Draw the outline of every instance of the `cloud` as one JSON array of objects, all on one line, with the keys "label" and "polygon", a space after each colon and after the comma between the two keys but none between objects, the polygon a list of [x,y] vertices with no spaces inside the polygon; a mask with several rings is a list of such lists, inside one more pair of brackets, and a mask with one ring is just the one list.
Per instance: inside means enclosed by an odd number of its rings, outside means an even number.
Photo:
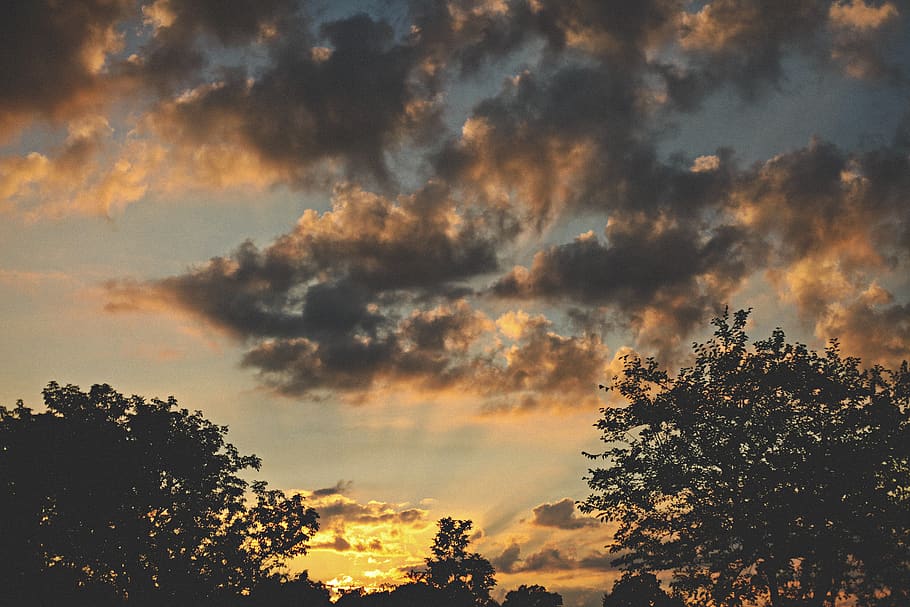
[{"label": "cloud", "polygon": [[124,157],[110,164],[105,157],[112,145],[113,130],[104,116],[87,114],[68,122],[68,136],[62,146],[48,154],[33,152],[22,155],[13,155],[0,158],[0,207],[33,220],[50,217],[55,218],[74,213],[107,216],[140,199],[147,193],[149,170],[157,161],[154,151],[135,148],[133,162]]},{"label": "cloud", "polygon": [[144,284],[112,283],[109,291],[125,306],[153,299],[169,301],[238,336],[313,337],[330,333],[343,334],[358,328],[372,335],[385,320],[372,310],[385,296],[396,298],[393,292],[410,287],[430,295],[446,293],[460,281],[496,268],[496,254],[491,234],[482,217],[463,216],[442,193],[432,187],[395,202],[352,186],[336,189],[332,210],[321,214],[307,209],[294,230],[263,250],[247,241],[230,256],[216,258],[186,274]]},{"label": "cloud", "polygon": [[[149,36],[137,48],[140,64],[159,50],[189,45],[210,65],[182,72],[149,101],[118,155],[109,153],[118,137],[97,129],[92,144],[5,158],[0,190],[8,207],[29,208],[30,201],[70,186],[70,204],[94,203],[101,214],[167,188],[333,184],[332,209],[305,212],[287,233],[264,246],[245,241],[232,252],[168,278],[108,282],[108,311],[151,310],[187,314],[243,343],[243,363],[264,385],[288,397],[362,402],[395,392],[411,399],[471,397],[488,413],[599,403],[594,386],[608,379],[617,362],[605,339],[623,332],[632,349],[673,362],[703,322],[759,277],[812,323],[850,308],[876,275],[906,264],[910,230],[901,208],[910,186],[903,143],[852,154],[821,140],[744,168],[730,149],[666,156],[660,145],[672,126],[703,99],[733,84],[751,102],[783,79],[784,58],[799,53],[823,60],[842,38],[883,34],[903,17],[889,4],[794,2],[769,7],[749,1],[719,0],[695,8],[672,1],[643,2],[626,11],[613,2],[526,2],[462,1],[410,4],[398,23],[374,16],[314,17],[286,2],[232,2],[236,14],[222,14],[210,5],[158,0],[141,8]],[[438,122],[449,101],[445,95],[497,62],[523,65],[487,98],[476,99],[456,134]],[[409,152],[407,179],[426,183],[411,194],[392,195],[402,146]],[[562,230],[584,215],[607,224],[569,240]],[[243,69],[227,67],[216,47],[251,54]],[[107,170],[83,170],[103,155]],[[532,241],[541,241],[529,262],[525,256]]]},{"label": "cloud", "polygon": [[336,552],[343,552],[350,551],[352,548],[351,544],[341,536],[335,536],[332,541],[326,542],[315,542],[310,545],[310,550],[328,550]]},{"label": "cloud", "polygon": [[[269,340],[260,344],[245,355],[243,365],[259,369],[265,382],[282,392],[292,395],[302,395],[327,389],[364,395],[375,386],[390,385],[405,388],[410,384],[416,389],[436,389],[449,387],[456,383],[467,382],[470,365],[467,349],[489,324],[484,315],[472,311],[463,300],[452,306],[441,306],[425,311],[416,310],[391,328],[381,332],[370,329],[371,318],[342,326],[335,332],[330,328],[326,334],[307,338]],[[366,309],[360,307],[353,311],[355,316]]]},{"label": "cloud", "polygon": [[690,79],[701,83],[711,90],[730,82],[747,98],[754,98],[764,92],[768,85],[776,85],[784,76],[783,60],[788,51],[799,50],[812,55],[819,44],[818,34],[827,22],[827,2],[820,0],[796,0],[789,2],[771,4],[748,0],[716,0],[699,6],[695,12],[680,12],[678,39],[683,50],[687,52],[686,61]]},{"label": "cloud", "polygon": [[533,518],[529,521],[533,525],[547,527],[553,527],[561,529],[577,529],[590,526],[596,526],[600,524],[596,519],[576,516],[575,502],[569,497],[554,503],[545,503],[533,508]]},{"label": "cloud", "polygon": [[897,148],[884,148],[861,155],[846,154],[830,143],[814,140],[805,148],[778,156],[741,175],[731,197],[733,212],[744,229],[761,234],[767,250],[768,275],[784,297],[797,303],[799,311],[806,318],[817,318],[831,302],[851,297],[868,286],[871,274],[885,271],[905,255],[907,227],[900,200],[910,188],[910,183],[901,167],[907,167],[906,155]]},{"label": "cloud", "polygon": [[552,322],[542,315],[531,316],[521,311],[504,313],[496,322],[504,336],[512,338],[513,343],[504,345],[499,357],[479,367],[475,364],[475,375],[466,383],[485,397],[484,409],[489,412],[525,411],[541,407],[554,408],[596,406],[599,401],[594,387],[603,375],[608,360],[608,349],[599,336],[592,334],[577,336],[563,336],[553,330]]},{"label": "cloud", "polygon": [[577,405],[596,403],[594,388],[608,360],[607,348],[598,336],[560,336],[546,317],[517,314],[500,319],[503,340],[495,334],[493,321],[462,297],[472,290],[461,282],[497,268],[494,240],[499,228],[484,216],[458,210],[441,189],[432,186],[395,202],[353,187],[337,189],[332,210],[322,213],[306,211],[293,231],[262,250],[246,242],[229,256],[219,257],[184,274],[143,283],[124,279],[106,284],[109,312],[180,309],[240,339],[253,341],[242,364],[257,370],[263,383],[286,395],[316,397],[332,392],[361,400],[380,388],[420,393],[451,390],[477,395],[491,411],[553,406],[565,398]]},{"label": "cloud", "polygon": [[899,38],[898,28],[892,27],[902,18],[896,6],[888,1],[876,6],[867,5],[863,0],[853,0],[849,2],[834,2],[829,9],[829,21],[833,39],[831,54],[832,59],[842,65],[846,74],[855,78],[877,79],[886,78],[901,81],[906,76],[897,65],[888,60],[889,45]]},{"label": "cloud", "polygon": [[316,498],[321,498],[336,495],[346,495],[351,489],[353,482],[349,481],[339,480],[336,486],[314,490],[311,495]]},{"label": "cloud", "polygon": [[71,118],[85,109],[102,105],[105,88],[109,85],[107,57],[120,49],[123,42],[116,25],[132,12],[133,3],[123,0],[74,0],[70,2],[53,2],[49,0],[37,0],[8,6],[0,27],[0,70],[4,84],[0,97],[0,136],[25,125],[30,118]]},{"label": "cloud", "polygon": [[117,65],[118,72],[139,83],[142,87],[163,95],[173,92],[177,86],[198,84],[211,64],[218,49],[262,46],[280,34],[291,35],[298,4],[297,0],[227,0],[223,2],[182,0],[154,0],[141,6],[142,23],[149,32],[143,45],[134,53]]},{"label": "cloud", "polygon": [[512,543],[499,555],[489,559],[496,571],[504,573],[510,573],[514,572],[516,564],[519,562],[521,549],[518,543]]},{"label": "cloud", "polygon": [[733,227],[722,227],[707,238],[690,229],[645,222],[638,225],[616,222],[607,227],[608,243],[604,244],[591,233],[580,236],[570,243],[551,247],[537,253],[530,268],[519,266],[497,281],[491,289],[497,296],[512,298],[546,297],[556,299],[565,298],[589,303],[616,302],[629,309],[653,302],[661,289],[697,290],[696,277],[711,273],[730,281],[743,268],[742,252],[737,249],[746,238]]},{"label": "cloud", "polygon": [[366,504],[361,504],[349,499],[337,498],[330,501],[320,501],[315,503],[315,507],[320,514],[321,519],[326,520],[326,525],[338,523],[376,524],[380,523],[417,526],[422,529],[427,523],[425,510],[413,508],[401,510],[394,505],[380,502],[370,502]]},{"label": "cloud", "polygon": [[320,531],[315,535],[311,544],[311,550],[343,553],[357,558],[388,559],[393,559],[404,564],[420,563],[420,556],[415,550],[415,545],[422,545],[425,537],[435,528],[433,521],[428,519],[428,510],[373,500],[363,503],[335,492],[317,491],[308,492],[308,503],[318,511],[320,518]]},{"label": "cloud", "polygon": [[619,1],[578,0],[567,2],[556,0],[545,0],[529,3],[536,24],[554,49],[566,47],[583,50],[593,55],[607,58],[618,63],[636,64],[646,61],[646,51],[653,49],[665,41],[673,26],[677,2],[670,0],[647,0],[630,5]]},{"label": "cloud", "polygon": [[611,564],[612,557],[598,551],[593,552],[580,559],[562,549],[551,546],[545,546],[525,558],[521,558],[521,547],[516,543],[512,543],[498,556],[491,559],[491,564],[500,572],[510,574],[529,572],[546,573],[586,570],[602,572],[615,571],[616,567]]},{"label": "cloud", "polygon": [[567,208],[593,206],[619,189],[615,184],[592,201],[586,195],[595,191],[592,180],[599,185],[609,184],[612,177],[621,182],[622,170],[636,162],[634,132],[638,121],[637,90],[632,76],[611,69],[573,66],[558,71],[548,78],[526,72],[507,82],[499,94],[479,104],[465,123],[460,138],[451,141],[436,155],[435,166],[440,176],[494,207],[514,207],[519,216],[539,227]]},{"label": "cloud", "polygon": [[848,2],[833,2],[829,9],[829,18],[832,25],[838,28],[861,30],[876,30],[898,17],[899,13],[895,5],[889,2],[885,2],[877,6],[870,6],[863,0],[852,0]]},{"label": "cloud", "polygon": [[371,175],[383,184],[390,179],[384,156],[407,137],[419,138],[422,132],[437,125],[433,99],[436,92],[411,75],[421,58],[412,44],[396,41],[391,25],[361,14],[320,25],[320,36],[327,46],[317,46],[309,35],[289,35],[272,41],[268,64],[256,74],[232,70],[223,79],[198,86],[189,93],[162,103],[149,120],[158,135],[190,149],[208,146],[239,148],[255,154],[261,163],[287,176],[292,183],[313,182],[315,170],[330,171],[338,163],[360,176]]},{"label": "cloud", "polygon": [[815,329],[816,335],[823,339],[837,338],[845,353],[862,357],[866,364],[880,364],[893,369],[902,361],[910,360],[910,304],[896,302],[893,294],[873,282],[869,287],[850,300],[830,304],[818,318]]},{"label": "cloud", "polygon": [[[575,302],[612,307],[623,315],[647,345],[657,346],[667,353],[675,344],[665,338],[687,334],[732,294],[760,258],[761,251],[746,232],[733,225],[722,225],[706,230],[697,230],[668,218],[629,217],[610,221],[606,229],[607,243],[603,243],[591,233],[583,234],[570,243],[550,247],[537,252],[529,269],[519,265],[492,285],[491,292],[501,298],[527,300],[541,298],[557,302]],[[660,315],[663,338],[649,330],[655,314]]]}]

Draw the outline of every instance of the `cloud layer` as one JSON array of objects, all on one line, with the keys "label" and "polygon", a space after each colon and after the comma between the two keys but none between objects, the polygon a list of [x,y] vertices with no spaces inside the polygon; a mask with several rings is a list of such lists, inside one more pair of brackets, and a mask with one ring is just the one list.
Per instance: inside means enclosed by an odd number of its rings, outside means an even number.
[{"label": "cloud layer", "polygon": [[[593,404],[590,389],[610,367],[613,352],[627,346],[674,361],[689,337],[714,311],[760,283],[768,286],[823,338],[840,336],[845,346],[878,358],[907,355],[903,330],[890,333],[884,354],[874,352],[889,327],[906,325],[907,199],[907,128],[900,127],[891,140],[853,150],[819,138],[752,165],[739,160],[736,146],[669,155],[663,147],[680,123],[720,97],[755,106],[783,90],[796,63],[865,88],[905,86],[906,6],[893,2],[803,0],[777,4],[724,0],[695,4],[664,0],[635,3],[465,0],[394,3],[374,13],[332,13],[296,0],[201,2],[157,0],[138,4],[81,0],[64,5],[35,3],[16,10],[4,24],[6,90],[0,97],[8,137],[46,125],[68,133],[38,151],[16,144],[0,154],[0,197],[7,212],[38,220],[77,212],[113,216],[128,205],[203,189],[286,188],[332,198],[329,211],[306,210],[285,234],[262,246],[238,238],[233,251],[169,277],[118,278],[108,283],[108,310],[177,310],[232,336],[246,348],[242,360],[268,386],[291,397],[363,399],[396,389],[415,395],[468,394],[490,412],[568,401]],[[882,323],[882,332],[858,331],[864,317]],[[577,236],[566,231],[583,221],[589,226]],[[608,346],[610,332],[626,341]]]}]

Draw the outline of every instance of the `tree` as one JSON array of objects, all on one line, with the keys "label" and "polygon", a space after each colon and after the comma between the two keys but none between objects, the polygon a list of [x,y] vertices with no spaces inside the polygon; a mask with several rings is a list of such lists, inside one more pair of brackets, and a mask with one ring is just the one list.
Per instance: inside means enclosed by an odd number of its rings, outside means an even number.
[{"label": "tree", "polygon": [[477,553],[469,553],[466,548],[470,542],[469,534],[474,524],[469,520],[458,520],[448,517],[438,520],[438,530],[431,548],[432,556],[425,559],[426,570],[413,573],[413,577],[437,589],[445,590],[451,604],[459,604],[463,602],[480,607],[491,604],[490,592],[495,584],[495,571],[489,561]]},{"label": "tree", "polygon": [[510,591],[506,594],[502,607],[562,607],[563,603],[563,599],[558,593],[548,592],[545,587],[538,585],[521,585],[518,589]]},{"label": "tree", "polygon": [[841,356],[836,340],[822,354],[786,341],[781,329],[750,347],[744,330],[748,311],[715,319],[714,339],[694,347],[694,364],[671,377],[652,359],[627,358],[624,372],[610,386],[624,398],[626,405],[604,408],[597,426],[609,448],[602,453],[587,456],[605,461],[605,467],[590,470],[587,480],[592,492],[581,508],[619,526],[611,550],[619,555],[614,563],[627,572],[669,571],[673,589],[699,605],[734,605],[762,600],[773,606],[833,606],[838,596],[851,596],[859,605],[893,606],[910,604],[910,373],[906,361],[895,372],[876,366],[861,370],[859,359]]},{"label": "tree", "polygon": [[306,571],[305,571],[295,576],[271,576],[258,584],[248,601],[244,603],[244,607],[332,607],[329,590],[324,584],[310,580]]},{"label": "tree", "polygon": [[635,575],[626,575],[615,582],[610,593],[605,595],[603,601],[603,607],[685,607],[683,601],[669,595],[661,588],[655,575],[647,573]]},{"label": "tree", "polygon": [[128,599],[130,605],[159,604],[179,605],[229,601],[255,591],[258,585],[278,576],[285,559],[306,552],[306,543],[318,527],[316,511],[303,505],[302,497],[268,489],[263,481],[250,484],[238,475],[245,470],[260,468],[258,457],[242,455],[224,439],[228,428],[208,422],[200,413],[178,408],[173,397],[165,401],[123,396],[107,385],[95,385],[88,392],[51,382],[43,392],[47,412],[35,413],[20,402],[13,411],[0,407],[0,497],[5,507],[0,522],[0,580],[5,598],[13,604],[54,604],[69,596],[72,604],[116,604]]}]

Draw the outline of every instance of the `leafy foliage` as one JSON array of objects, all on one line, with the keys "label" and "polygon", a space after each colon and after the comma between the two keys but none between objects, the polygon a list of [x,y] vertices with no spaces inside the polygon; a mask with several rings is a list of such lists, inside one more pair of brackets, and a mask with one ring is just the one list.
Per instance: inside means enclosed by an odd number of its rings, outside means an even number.
[{"label": "leafy foliage", "polygon": [[628,572],[670,571],[675,590],[700,605],[736,605],[761,598],[772,605],[833,605],[837,596],[853,596],[859,605],[896,606],[910,603],[910,376],[906,362],[893,372],[877,366],[861,370],[859,359],[841,356],[836,340],[822,354],[788,342],[780,329],[750,349],[745,329],[748,311],[716,318],[714,339],[694,347],[695,363],[671,378],[654,360],[627,359],[623,375],[610,386],[628,402],[625,406],[604,408],[597,424],[608,450],[588,456],[605,462],[604,467],[588,471],[591,494],[581,508],[617,525],[614,545],[615,563]]},{"label": "leafy foliage", "polygon": [[604,596],[603,607],[686,607],[681,599],[668,595],[660,586],[655,575],[647,573],[633,575],[626,575],[615,582],[611,591]]},{"label": "leafy foliage", "polygon": [[0,409],[0,486],[5,514],[0,519],[0,574],[6,597],[17,597],[21,604],[42,604],[70,596],[87,605],[89,595],[97,605],[128,600],[130,604],[179,604],[215,602],[245,595],[280,576],[285,559],[306,552],[306,542],[318,528],[316,511],[304,506],[301,496],[270,489],[262,482],[247,483],[239,473],[260,467],[260,459],[242,454],[224,439],[228,428],[208,422],[200,413],[178,408],[175,399],[147,401],[139,396],[125,397],[107,385],[95,385],[88,392],[51,382],[43,392],[47,412],[36,413],[19,402],[15,410]]},{"label": "leafy foliage", "polygon": [[473,524],[471,520],[459,520],[447,517],[438,521],[439,528],[431,548],[432,556],[425,559],[426,565],[425,571],[415,572],[414,577],[433,588],[445,590],[454,605],[461,603],[463,597],[469,605],[485,606],[491,604],[490,591],[496,585],[495,570],[489,562],[478,553],[467,552],[467,548],[470,541],[470,534]]},{"label": "leafy foliage", "polygon": [[537,585],[521,585],[515,590],[509,591],[506,595],[502,607],[562,607],[563,603],[562,597],[558,593],[548,592],[543,586]]}]

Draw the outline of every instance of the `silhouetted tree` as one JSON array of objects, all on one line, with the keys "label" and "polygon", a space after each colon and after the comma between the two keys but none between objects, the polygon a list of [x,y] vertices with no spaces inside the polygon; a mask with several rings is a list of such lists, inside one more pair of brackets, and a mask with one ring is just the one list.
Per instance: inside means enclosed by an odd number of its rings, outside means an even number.
[{"label": "silhouetted tree", "polygon": [[581,509],[618,524],[612,551],[620,553],[615,563],[627,572],[671,571],[673,588],[701,604],[736,604],[761,598],[771,605],[832,606],[839,594],[852,595],[861,606],[910,605],[910,373],[906,362],[896,371],[860,368],[858,359],[841,357],[836,341],[821,354],[788,342],[780,329],[750,349],[744,329],[748,311],[716,318],[714,339],[694,347],[695,363],[672,378],[652,360],[627,359],[623,374],[611,385],[628,403],[604,408],[598,426],[609,449],[589,457],[605,460],[605,467],[589,470],[588,484],[593,491]]},{"label": "silhouetted tree", "polygon": [[245,607],[331,607],[330,595],[329,591],[324,584],[309,579],[307,571],[305,571],[293,577],[273,575],[257,584],[255,588],[247,600],[242,603]]},{"label": "silhouetted tree", "polygon": [[471,596],[465,590],[455,598],[446,589],[433,587],[423,582],[411,582],[399,586],[391,590],[372,592],[366,592],[362,588],[344,593],[334,605],[337,607],[469,607],[473,604]]},{"label": "silhouetted tree", "polygon": [[275,578],[286,558],[304,553],[308,539],[317,529],[317,513],[303,504],[302,497],[268,489],[264,482],[247,483],[238,474],[261,466],[258,457],[242,455],[224,439],[228,428],[213,424],[198,413],[178,408],[175,399],[147,401],[137,396],[125,397],[107,385],[95,385],[88,392],[51,382],[43,392],[47,412],[35,413],[20,402],[13,411],[0,407],[0,499],[4,505],[0,525],[0,593],[8,603],[19,605],[66,604],[114,604],[128,600],[130,605],[227,604]]},{"label": "silhouetted tree", "polygon": [[522,585],[515,590],[509,591],[506,595],[501,607],[562,607],[563,603],[563,599],[558,593],[548,592],[545,587],[538,585]]},{"label": "silhouetted tree", "polygon": [[416,579],[425,583],[434,588],[444,590],[449,598],[449,602],[454,605],[466,604],[481,607],[491,604],[490,591],[496,583],[494,569],[487,559],[476,553],[467,552],[467,547],[470,542],[469,534],[473,524],[471,520],[458,520],[447,517],[438,521],[438,530],[431,548],[432,556],[425,559],[427,569],[413,574]]},{"label": "silhouetted tree", "polygon": [[671,597],[661,587],[655,575],[647,573],[632,575],[626,575],[615,582],[610,593],[605,595],[603,601],[603,607],[686,607],[682,599]]}]

